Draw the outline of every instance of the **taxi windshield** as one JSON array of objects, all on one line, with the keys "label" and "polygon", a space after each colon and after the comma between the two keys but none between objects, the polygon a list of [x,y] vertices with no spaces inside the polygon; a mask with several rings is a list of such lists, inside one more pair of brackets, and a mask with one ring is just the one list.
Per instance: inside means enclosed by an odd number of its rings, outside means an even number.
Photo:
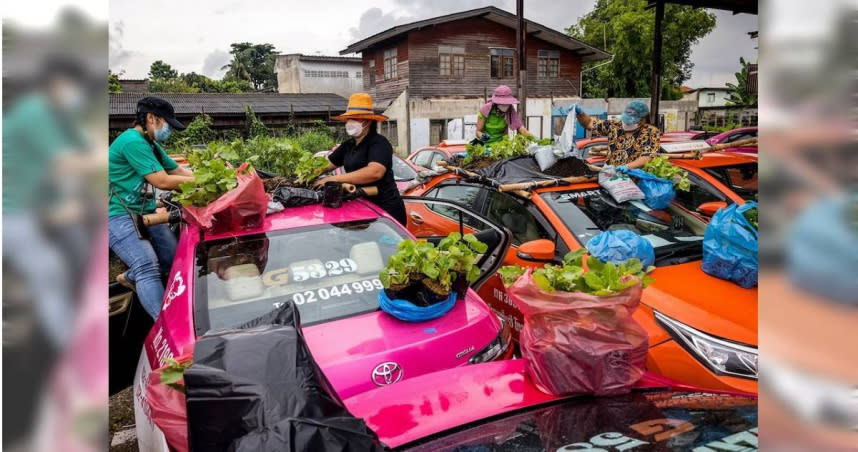
[{"label": "taxi windshield", "polygon": [[195,303],[195,324],[198,335],[212,329],[235,327],[268,313],[290,299],[294,302],[300,314],[302,325],[310,325],[378,310],[377,296],[382,287],[378,274],[403,238],[402,230],[386,219],[372,219],[249,235],[203,242],[198,246],[196,258]]},{"label": "taxi windshield", "polygon": [[702,241],[706,224],[697,217],[673,205],[663,210],[656,210],[648,207],[641,201],[630,201],[618,204],[604,189],[594,188],[569,191],[544,193],[540,195],[576,237],[583,246],[596,235],[604,231],[629,230],[647,239],[654,247],[656,258],[656,265],[671,265],[702,258]]}]

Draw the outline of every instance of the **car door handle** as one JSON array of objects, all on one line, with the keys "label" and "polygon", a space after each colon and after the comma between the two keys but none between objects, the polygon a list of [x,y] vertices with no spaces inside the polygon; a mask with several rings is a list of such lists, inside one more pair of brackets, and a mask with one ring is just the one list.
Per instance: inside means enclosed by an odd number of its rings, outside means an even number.
[{"label": "car door handle", "polygon": [[422,224],[424,221],[423,217],[416,212],[411,212],[410,215],[413,223],[416,224]]}]

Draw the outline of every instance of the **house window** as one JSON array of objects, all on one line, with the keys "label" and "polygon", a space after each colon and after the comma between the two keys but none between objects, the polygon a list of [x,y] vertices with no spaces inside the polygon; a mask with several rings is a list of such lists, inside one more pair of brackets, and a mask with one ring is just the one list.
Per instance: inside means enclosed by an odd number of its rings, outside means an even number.
[{"label": "house window", "polygon": [[389,49],[384,52],[384,80],[397,79],[397,49]]},{"label": "house window", "polygon": [[369,85],[370,87],[374,87],[376,83],[375,77],[376,77],[375,65],[375,61],[374,59],[369,61]]},{"label": "house window", "polygon": [[362,71],[356,71],[355,74],[355,78],[359,79],[362,78]]},{"label": "house window", "polygon": [[537,74],[539,79],[554,78],[559,78],[559,51],[539,50],[538,53],[538,57]]},{"label": "house window", "polygon": [[490,51],[490,73],[491,78],[508,78],[513,77],[514,59],[514,49],[492,48]]},{"label": "house window", "polygon": [[465,68],[464,47],[439,46],[439,74],[445,76],[463,76]]},{"label": "house window", "polygon": [[707,93],[708,102],[711,104],[714,104],[716,99],[716,94],[714,93]]}]

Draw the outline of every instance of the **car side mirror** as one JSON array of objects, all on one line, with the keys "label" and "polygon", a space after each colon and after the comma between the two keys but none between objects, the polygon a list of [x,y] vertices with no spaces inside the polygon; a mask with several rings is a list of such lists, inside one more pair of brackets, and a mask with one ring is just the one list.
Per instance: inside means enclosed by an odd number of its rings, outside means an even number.
[{"label": "car side mirror", "polygon": [[727,207],[727,203],[723,201],[714,201],[712,202],[707,202],[700,205],[697,209],[698,212],[705,216],[710,217],[714,216],[717,211],[723,208]]},{"label": "car side mirror", "polygon": [[521,259],[531,261],[552,261],[555,256],[555,245],[553,241],[545,239],[539,239],[526,242],[521,244],[517,253],[517,256]]}]

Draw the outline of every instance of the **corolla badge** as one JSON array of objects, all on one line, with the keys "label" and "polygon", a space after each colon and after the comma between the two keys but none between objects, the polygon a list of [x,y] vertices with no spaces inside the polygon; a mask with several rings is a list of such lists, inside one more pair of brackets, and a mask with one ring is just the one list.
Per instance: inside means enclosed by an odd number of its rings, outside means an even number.
[{"label": "corolla badge", "polygon": [[402,378],[403,372],[402,368],[395,362],[385,362],[376,366],[373,371],[371,379],[376,386],[383,386],[390,385],[397,382]]}]

